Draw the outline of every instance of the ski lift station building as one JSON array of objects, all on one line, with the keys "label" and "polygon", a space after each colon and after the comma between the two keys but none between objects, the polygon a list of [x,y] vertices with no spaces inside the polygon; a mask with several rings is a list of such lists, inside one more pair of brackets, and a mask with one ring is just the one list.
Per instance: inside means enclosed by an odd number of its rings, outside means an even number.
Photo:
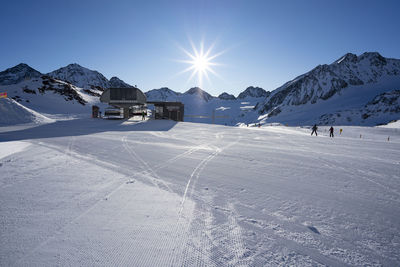
[{"label": "ski lift station building", "polygon": [[171,119],[177,121],[183,121],[184,113],[184,105],[180,102],[172,102],[152,101],[148,102],[145,94],[139,89],[135,87],[125,87],[123,88],[111,88],[105,89],[100,98],[100,101],[116,108],[120,109],[123,114],[121,114],[123,118],[128,118],[134,115],[140,115],[142,111],[146,110],[148,104],[154,105],[154,119]]}]

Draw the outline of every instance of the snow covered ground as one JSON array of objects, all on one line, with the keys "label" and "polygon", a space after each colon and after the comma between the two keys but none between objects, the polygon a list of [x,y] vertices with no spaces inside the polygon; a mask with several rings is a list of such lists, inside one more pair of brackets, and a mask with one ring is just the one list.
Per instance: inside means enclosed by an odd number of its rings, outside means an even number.
[{"label": "snow covered ground", "polygon": [[55,122],[25,129],[0,129],[0,266],[104,265],[115,266],[275,266],[280,265],[317,266],[321,265],[338,266],[399,266],[400,260],[400,128],[342,126],[343,133],[339,136],[337,126],[335,139],[329,138],[325,128],[321,126],[318,137],[311,136],[308,128],[278,126],[248,127],[233,127],[166,121],[123,121],[80,118]]}]

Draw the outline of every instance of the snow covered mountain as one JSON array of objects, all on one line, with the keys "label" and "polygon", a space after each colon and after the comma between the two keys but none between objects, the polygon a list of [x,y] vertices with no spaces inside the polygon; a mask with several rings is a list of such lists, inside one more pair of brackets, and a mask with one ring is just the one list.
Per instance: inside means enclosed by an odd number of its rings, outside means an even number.
[{"label": "snow covered mountain", "polygon": [[146,96],[148,101],[177,101],[178,96],[182,95],[181,94],[181,93],[176,92],[166,87],[163,87],[159,89],[153,89],[145,93]]},{"label": "snow covered mountain", "polygon": [[337,124],[346,125],[350,122],[354,123],[358,125],[363,124],[372,125],[376,125],[389,122],[400,118],[400,90],[395,90],[383,93],[377,96],[361,108],[357,109],[344,110],[340,112],[327,114],[323,115],[320,119],[321,123],[326,125],[331,124]]},{"label": "snow covered mountain", "polygon": [[[194,87],[183,93],[176,92],[166,87],[151,90],[145,93],[149,101],[179,101],[185,104],[186,121],[213,123],[232,125],[258,123],[279,123],[293,125],[330,124],[335,125],[373,125],[386,123],[400,118],[398,91],[400,87],[400,60],[382,57],[378,52],[367,52],[359,56],[349,53],[330,64],[321,65],[270,92],[258,87],[249,86],[236,97],[224,92],[216,98],[198,87]],[[30,108],[48,113],[63,113],[88,112],[88,107],[92,104],[99,104],[99,96],[106,87],[132,87],[117,77],[113,77],[109,80],[100,73],[83,67],[77,64],[72,64],[44,75],[24,63],[0,72],[0,84],[10,97]],[[45,100],[50,96],[58,99],[53,101]]]},{"label": "snow covered mountain", "polygon": [[218,97],[219,99],[226,100],[235,100],[236,98],[234,95],[226,93],[227,92],[225,92],[221,93]]},{"label": "snow covered mountain", "polygon": [[37,78],[41,76],[42,74],[29,66],[27,64],[21,63],[11,68],[9,68],[4,71],[0,72],[0,85],[5,85],[16,84],[24,80],[27,80],[33,78]]},{"label": "snow covered mountain", "polygon": [[[200,88],[196,87],[190,89],[184,93],[179,93],[165,87],[163,88],[151,90],[145,93],[147,97],[148,101],[176,101],[184,103],[185,107],[185,121],[208,123],[213,123],[231,125],[235,125],[239,123],[256,121],[259,115],[255,110],[256,105],[257,106],[265,100],[265,96],[257,97],[256,93],[253,94],[254,98],[248,95],[242,99],[236,99],[234,96],[227,93],[222,93],[219,97],[214,97]],[[247,92],[251,91],[250,88]],[[258,95],[264,95],[262,93]]]},{"label": "snow covered mountain", "polygon": [[[328,124],[336,124],[340,123],[368,125],[373,123],[370,119],[359,117],[358,112],[349,115],[348,110],[360,109],[380,94],[400,88],[400,60],[382,57],[378,52],[368,52],[359,56],[348,53],[331,64],[327,65],[321,65],[285,84],[272,92],[258,109],[259,114],[264,115],[260,119],[264,122],[279,122],[287,124],[311,124],[315,123]],[[386,113],[380,116],[376,114],[374,122],[386,123]],[[334,116],[328,114],[339,114]],[[400,116],[399,113],[393,116]]]},{"label": "snow covered mountain", "polygon": [[93,86],[95,87],[108,88],[110,85],[108,80],[100,73],[96,71],[90,70],[75,63],[74,64],[70,64],[65,67],[60,68],[54,71],[47,74],[49,76],[58,79],[66,81],[76,86],[83,88],[89,89]]},{"label": "snow covered mountain", "polygon": [[66,81],[78,87],[88,89],[92,89],[103,90],[104,88],[115,87],[133,87],[116,77],[113,77],[109,80],[102,74],[97,71],[88,69],[79,65],[75,63],[74,64],[70,64],[65,67],[60,68],[54,71],[47,74],[49,76],[61,80]]},{"label": "snow covered mountain", "polygon": [[113,76],[115,77],[112,77],[109,81],[109,87],[119,88],[122,87],[130,87],[132,88],[133,86],[126,83],[117,77]]},{"label": "snow covered mountain", "polygon": [[32,110],[42,113],[53,114],[64,113],[62,114],[83,113],[89,114],[91,104],[98,104],[101,91],[90,89],[85,89],[75,86],[68,82],[60,80],[44,75],[25,64],[20,64],[7,70],[0,72],[1,92],[7,92],[9,98],[10,98]]},{"label": "snow covered mountain", "polygon": [[194,96],[198,98],[200,98],[207,102],[214,98],[211,95],[200,88],[198,87],[194,87],[192,88],[191,88],[182,95],[190,95]]},{"label": "snow covered mountain", "polygon": [[251,97],[254,98],[258,98],[267,97],[270,93],[259,87],[255,87],[251,86],[247,88],[242,92],[238,95],[238,99],[243,99]]}]

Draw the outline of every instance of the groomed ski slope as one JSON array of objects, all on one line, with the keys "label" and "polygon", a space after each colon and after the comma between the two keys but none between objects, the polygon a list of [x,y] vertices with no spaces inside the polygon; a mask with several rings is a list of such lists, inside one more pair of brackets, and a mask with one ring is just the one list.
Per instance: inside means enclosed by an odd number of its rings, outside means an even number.
[{"label": "groomed ski slope", "polygon": [[0,129],[0,150],[7,151],[0,154],[0,266],[90,266],[97,265],[120,266],[334,266],[400,266],[400,132],[398,128],[368,127],[343,127],[343,134],[332,139],[327,136],[326,128],[320,128],[319,137],[311,137],[309,129],[279,126],[247,127],[231,127],[167,121],[113,121],[89,119],[75,119],[19,130]]}]

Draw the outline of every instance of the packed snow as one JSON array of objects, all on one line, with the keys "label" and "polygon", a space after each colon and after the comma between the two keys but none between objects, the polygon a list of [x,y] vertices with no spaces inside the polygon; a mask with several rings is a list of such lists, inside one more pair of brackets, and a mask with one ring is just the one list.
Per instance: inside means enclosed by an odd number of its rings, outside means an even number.
[{"label": "packed snow", "polygon": [[328,138],[327,127],[320,127],[318,137],[311,136],[309,127],[262,126],[258,127],[232,127],[172,121],[123,121],[92,119],[71,119],[42,125],[28,129],[0,131],[0,151],[9,151],[0,156],[0,189],[1,228],[0,264],[6,266],[28,265],[33,266],[90,266],[97,265],[120,266],[319,266],[398,266],[400,261],[400,128],[335,126],[335,138]]}]

